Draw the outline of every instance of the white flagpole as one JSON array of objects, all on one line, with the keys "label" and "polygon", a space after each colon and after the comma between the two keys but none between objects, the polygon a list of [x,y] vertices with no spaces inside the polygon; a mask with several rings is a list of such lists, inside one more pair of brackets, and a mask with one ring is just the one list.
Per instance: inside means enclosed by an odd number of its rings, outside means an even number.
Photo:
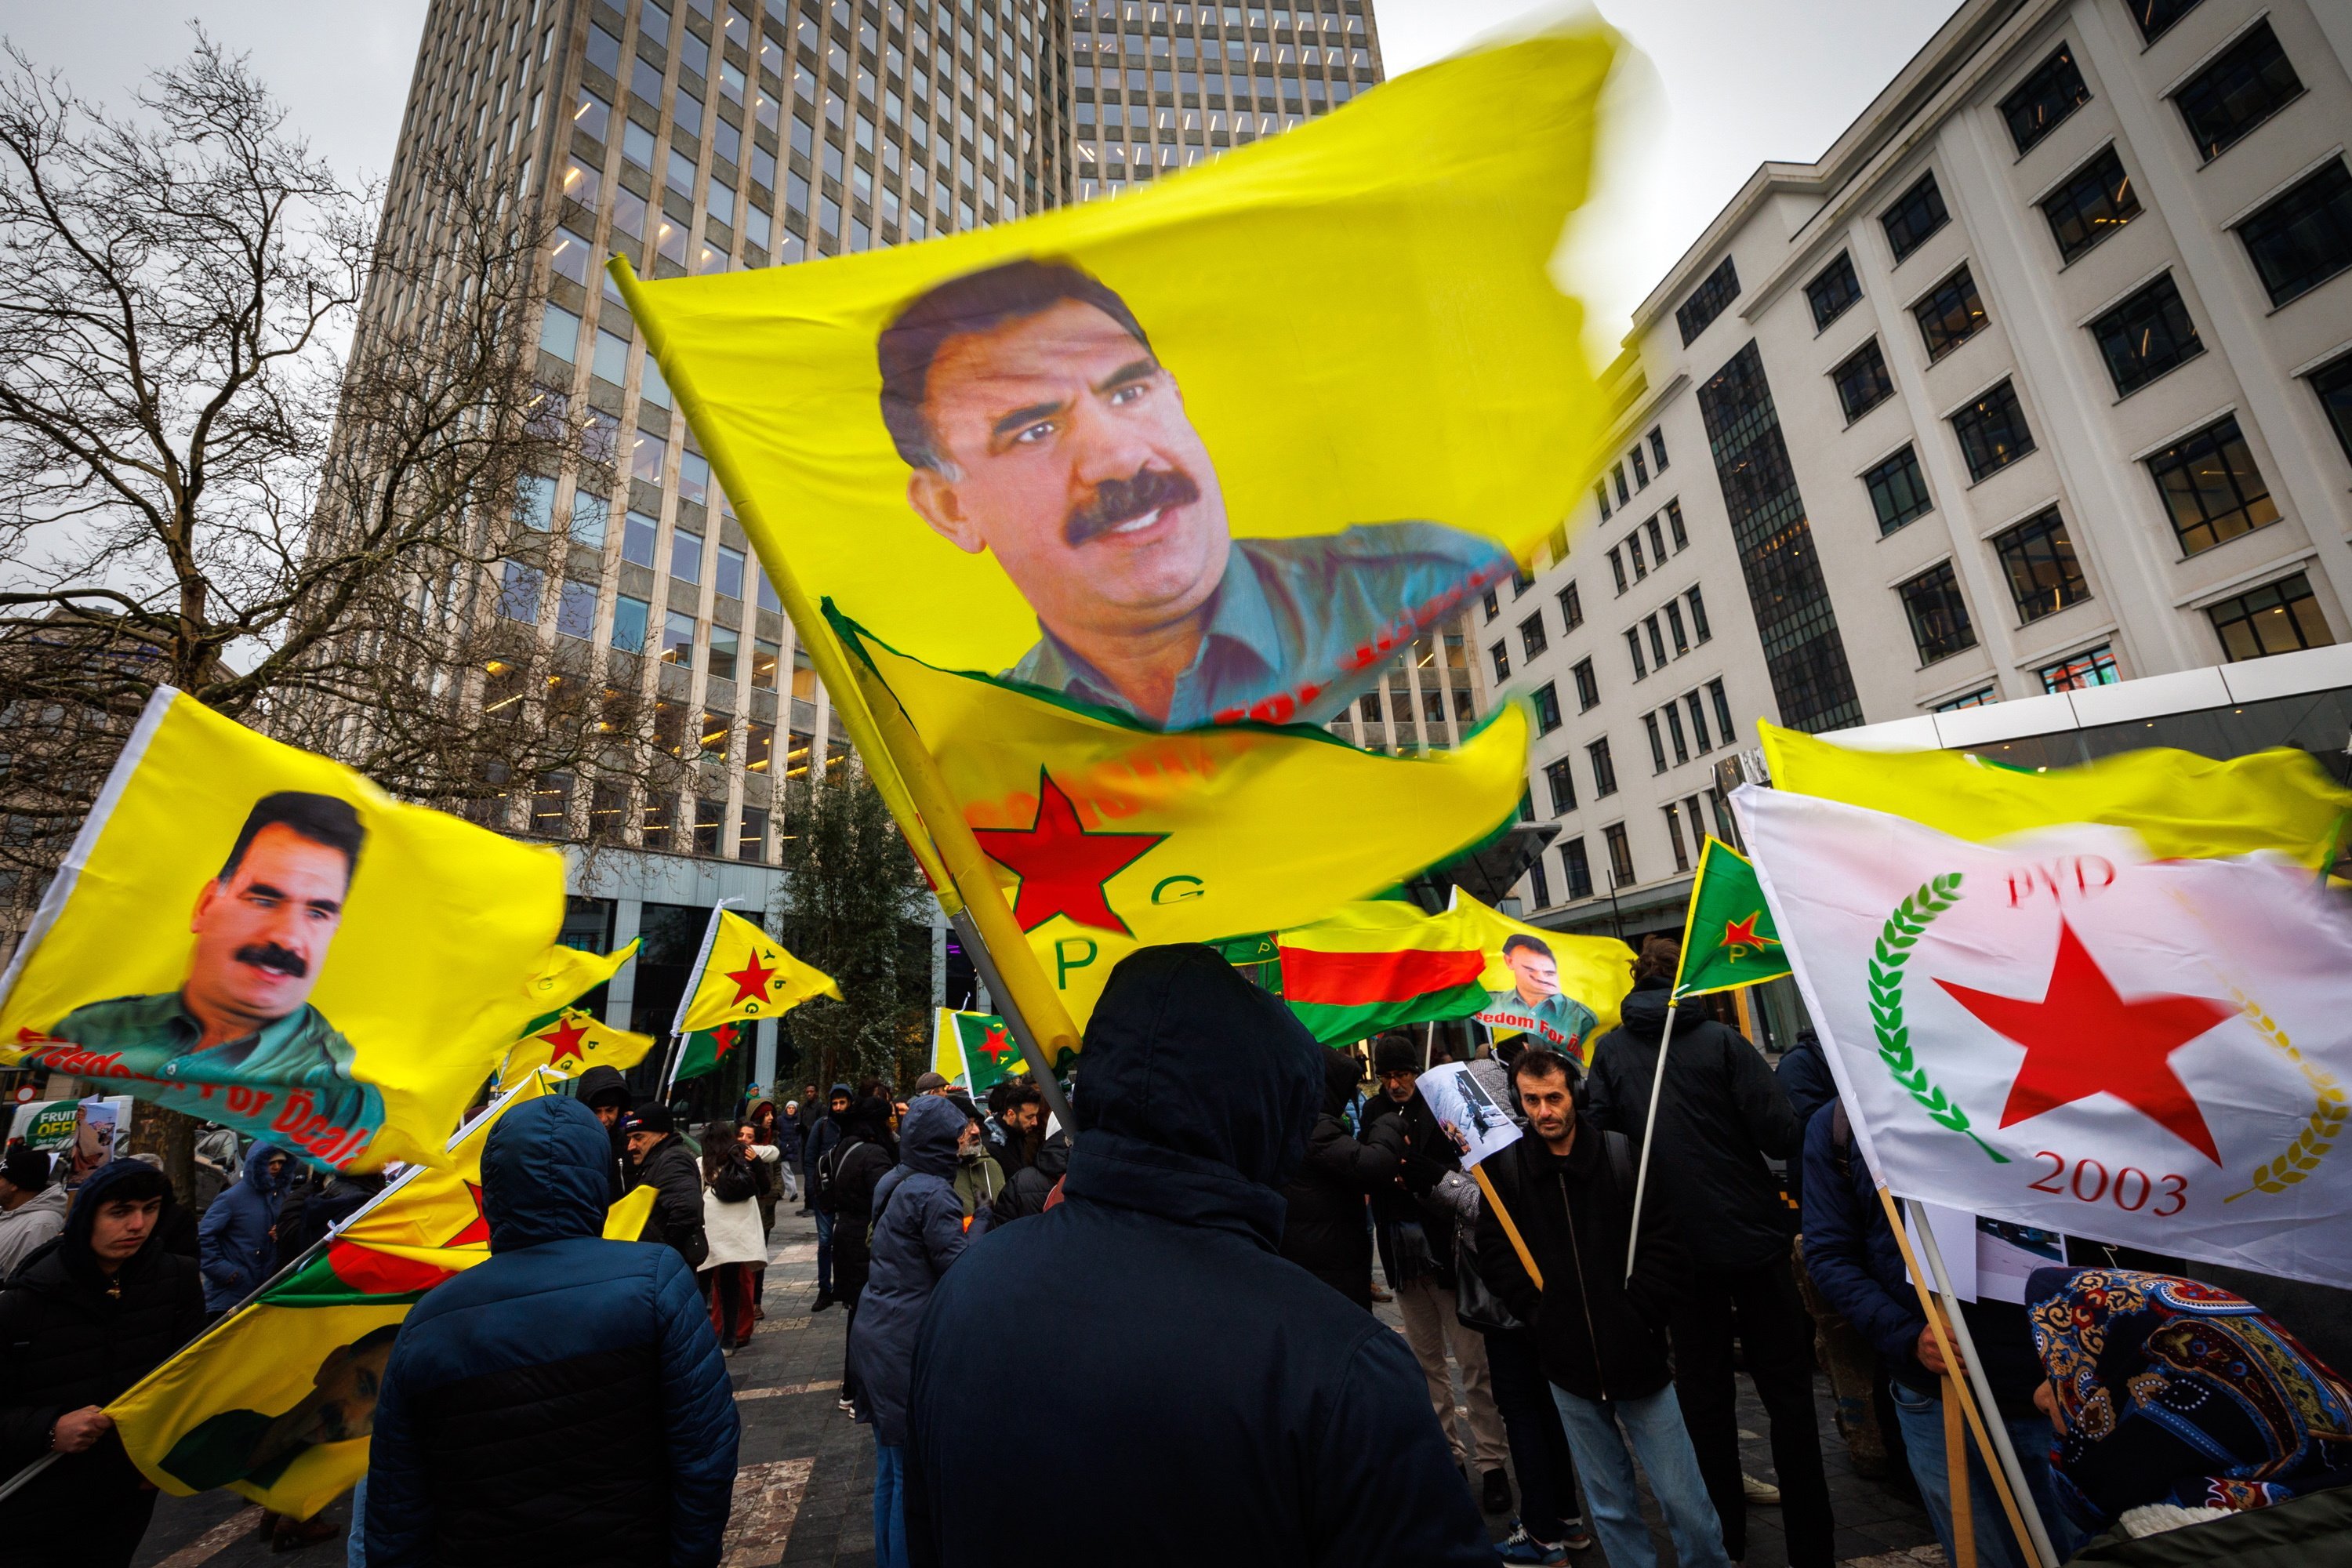
[{"label": "white flagpole", "polygon": [[2036,1558],[2035,1568],[2060,1563],[2025,1480],[2016,1453],[1995,1402],[1984,1367],[1950,1284],[1940,1249],[1926,1212],[1916,1199],[1904,1200],[1946,1311],[1969,1381],[1983,1417],[1983,1428],[2015,1497],[2020,1516],[2031,1539],[2031,1554]]},{"label": "white flagpole", "polygon": [[1653,1146],[1655,1122],[1663,1092],[1669,1048],[1680,1003],[1670,1002],[1663,1030],[1653,1089],[1648,1106],[1633,1205],[1625,1278],[1630,1283],[1638,1247],[1639,1226]]},{"label": "white flagpole", "polygon": [[666,1106],[675,1084],[675,1073],[681,1064],[684,1020],[698,988],[719,928],[720,914],[734,900],[730,898],[720,898],[714,904],[704,936],[675,1015],[660,1091],[662,1103]]}]

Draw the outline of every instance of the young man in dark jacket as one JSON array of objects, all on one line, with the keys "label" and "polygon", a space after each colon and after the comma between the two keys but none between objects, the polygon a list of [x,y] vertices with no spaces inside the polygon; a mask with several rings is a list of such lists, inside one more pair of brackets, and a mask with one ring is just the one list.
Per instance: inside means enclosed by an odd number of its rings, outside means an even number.
[{"label": "young man in dark jacket", "polygon": [[[1956,1561],[1951,1531],[1951,1500],[1943,1428],[1943,1362],[1877,1194],[1874,1180],[1835,1100],[1816,1110],[1806,1133],[1804,1229],[1808,1267],[1822,1295],[1880,1353],[1894,1383],[1893,1400],[1910,1466],[1948,1562]],[[1984,1299],[1961,1309],[2035,1503],[2062,1557],[2070,1554],[2076,1534],[2058,1505],[2050,1479],[2050,1425],[2032,1402],[2046,1376],[2024,1306]],[[2004,1568],[2023,1563],[1971,1435],[1969,1449],[1976,1550],[1986,1568]]]},{"label": "young man in dark jacket", "polygon": [[174,1200],[162,1173],[140,1162],[118,1159],[93,1172],[76,1194],[63,1231],[27,1257],[0,1293],[0,1472],[11,1474],[51,1451],[63,1456],[0,1506],[0,1565],[72,1563],[78,1568],[128,1568],[147,1527],[158,1495],[132,1466],[103,1407],[173,1353],[204,1324],[205,1298],[196,1266],[162,1246],[163,1221]]},{"label": "young man in dark jacket", "polygon": [[812,1310],[821,1311],[834,1305],[836,1298],[833,1244],[835,1222],[833,1199],[823,1190],[830,1170],[825,1161],[843,1140],[853,1100],[849,1084],[833,1084],[824,1112],[811,1107],[807,1113],[813,1121],[806,1137],[803,1154],[809,1196],[817,1229],[817,1296]]},{"label": "young man in dark jacket", "polygon": [[[889,1103],[877,1096],[857,1100],[844,1120],[845,1134],[827,1157],[825,1177],[828,1200],[833,1205],[835,1294],[849,1316],[844,1334],[854,1332],[859,1301],[869,1274],[871,1233],[877,1211],[876,1193],[896,1164],[896,1153],[888,1140]],[[845,1342],[843,1384],[838,1403],[845,1412],[856,1409],[856,1381]],[[962,1113],[950,1104],[948,1109],[960,1117]]]},{"label": "young man in dark jacket", "polygon": [[1705,1489],[1672,1384],[1664,1323],[1688,1277],[1688,1258],[1673,1215],[1662,1205],[1645,1203],[1633,1277],[1626,1279],[1625,1262],[1633,1225],[1633,1164],[1630,1144],[1578,1112],[1572,1070],[1565,1057],[1531,1047],[1514,1063],[1513,1075],[1529,1132],[1482,1163],[1502,1208],[1510,1214],[1543,1279],[1539,1289],[1530,1278],[1491,1202],[1483,1207],[1476,1229],[1478,1266],[1489,1287],[1521,1322],[1530,1324],[1591,1510],[1591,1524],[1612,1564],[1649,1564],[1656,1560],[1641,1510],[1633,1461],[1638,1456],[1663,1512],[1681,1568],[1727,1568],[1719,1521]]},{"label": "young man in dark jacket", "polygon": [[736,1468],[739,1426],[724,1361],[690,1269],[672,1247],[601,1239],[607,1198],[605,1131],[576,1100],[550,1096],[513,1107],[490,1131],[481,1163],[491,1258],[431,1291],[401,1326],[375,1411],[364,1525],[369,1568],[644,1563],[702,1568],[719,1563]]},{"label": "young man in dark jacket", "polygon": [[612,1152],[613,1198],[617,1201],[630,1186],[630,1163],[624,1123],[634,1106],[634,1097],[618,1069],[600,1064],[584,1071],[574,1086],[574,1098],[592,1110],[608,1132]]},{"label": "young man in dark jacket", "polygon": [[[1796,1157],[1801,1133],[1787,1098],[1761,1056],[1738,1032],[1707,1018],[1696,1004],[1680,1012],[1670,1046],[1646,1202],[1661,1204],[1674,1215],[1695,1262],[1691,1288],[1673,1304],[1676,1394],[1732,1557],[1745,1557],[1748,1486],[1739,1463],[1733,1345],[1735,1311],[1742,1361],[1767,1412],[1790,1568],[1829,1568],[1835,1562],[1831,1506],[1813,1401],[1812,1323],[1797,1291],[1790,1257],[1794,1219],[1765,1160]],[[1582,1101],[1596,1125],[1631,1137],[1639,1156],[1679,949],[1674,942],[1654,936],[1646,940],[1620,1026],[1597,1042]]]},{"label": "young man in dark jacket", "polygon": [[622,1123],[632,1164],[630,1186],[651,1185],[656,1190],[653,1209],[640,1240],[665,1243],[677,1251],[690,1270],[699,1268],[709,1250],[703,1226],[702,1180],[698,1159],[677,1134],[672,1111],[656,1102],[636,1110]]},{"label": "young man in dark jacket", "polygon": [[[936,1287],[918,1340],[908,1418],[908,1521],[914,1563],[965,1568],[1115,1562],[1139,1568],[1241,1561],[1373,1568],[1492,1565],[1495,1552],[1447,1454],[1412,1359],[1392,1331],[1276,1254],[1287,1185],[1324,1089],[1317,1046],[1287,1011],[1204,946],[1147,947],[1119,963],[1087,1026],[1076,1143],[1059,1205],[977,1241]],[[1055,1479],[1055,1502],[1004,1528],[1004,1390],[1055,1389],[1055,1417],[1024,1428],[1021,1463]]]},{"label": "young man in dark jacket", "polygon": [[200,1258],[207,1312],[218,1315],[237,1305],[269,1278],[277,1266],[278,1219],[282,1204],[296,1171],[290,1155],[266,1142],[256,1142],[247,1154],[242,1179],[212,1204],[198,1225]]},{"label": "young man in dark jacket", "polygon": [[1392,1186],[1404,1150],[1402,1119],[1392,1115],[1371,1123],[1360,1142],[1346,1117],[1362,1078],[1358,1059],[1342,1050],[1323,1050],[1324,1082],[1321,1109],[1308,1135],[1306,1159],[1286,1193],[1286,1212],[1281,1253],[1369,1311],[1372,1243],[1366,1205],[1369,1194]]}]

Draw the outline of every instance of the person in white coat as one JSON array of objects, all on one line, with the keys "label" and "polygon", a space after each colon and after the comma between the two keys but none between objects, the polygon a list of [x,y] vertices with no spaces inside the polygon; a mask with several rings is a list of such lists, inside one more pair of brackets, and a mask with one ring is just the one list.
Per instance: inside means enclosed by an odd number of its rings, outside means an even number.
[{"label": "person in white coat", "polygon": [[711,1123],[703,1131],[701,1163],[704,1185],[704,1228],[709,1252],[698,1267],[715,1332],[729,1352],[747,1344],[751,1335],[756,1300],[755,1282],[768,1261],[765,1235],[757,1198],[760,1184],[752,1163],[774,1164],[782,1156],[777,1144],[754,1142],[750,1123],[724,1121]]}]

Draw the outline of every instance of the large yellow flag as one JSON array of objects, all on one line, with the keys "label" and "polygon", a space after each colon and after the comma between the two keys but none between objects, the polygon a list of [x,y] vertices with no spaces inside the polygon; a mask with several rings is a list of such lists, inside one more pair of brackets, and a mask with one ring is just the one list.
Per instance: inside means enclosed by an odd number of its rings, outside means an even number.
[{"label": "large yellow flag", "polygon": [[371,1171],[391,1161],[440,1163],[448,1134],[524,1021],[578,993],[567,989],[601,961],[555,946],[564,910],[564,865],[555,850],[520,844],[451,816],[396,801],[349,768],[254,733],[170,689],[156,690],[0,985],[0,1065],[37,1066],[104,1084],[268,1140],[321,1165]]},{"label": "large yellow flag", "polygon": [[2093,822],[2134,829],[2159,858],[2225,858],[2271,850],[2323,869],[2340,853],[2352,807],[2352,792],[2335,784],[2308,752],[2280,747],[2222,762],[2176,749],[2155,748],[2116,755],[2076,766],[2029,772],[1953,751],[1886,753],[1858,751],[1767,723],[1759,726],[1767,769],[1774,787],[1889,813],[1979,844],[2026,829]]},{"label": "large yellow flag", "polygon": [[654,1037],[612,1027],[588,1011],[567,1006],[556,1014],[534,1021],[510,1048],[499,1075],[501,1088],[511,1086],[542,1068],[566,1078],[576,1076],[595,1066],[606,1066],[624,1071],[640,1062],[655,1044]]},{"label": "large yellow flag", "polygon": [[1514,819],[1523,788],[1528,721],[1519,705],[1506,705],[1458,750],[1407,760],[1352,748],[1318,731],[1244,724],[1172,734],[980,679],[937,670],[867,638],[857,641],[877,700],[894,700],[938,749],[940,777],[1012,897],[1013,917],[1073,1019],[1082,1026],[1118,958],[1143,944],[1199,942],[1318,919],[1346,900],[1366,898],[1475,847]]},{"label": "large yellow flag", "polygon": [[[488,1258],[488,1226],[481,1205],[480,1157],[491,1126],[511,1106],[547,1092],[547,1079],[533,1073],[449,1142],[447,1168],[419,1171],[344,1228],[312,1261],[242,1307],[107,1406],[130,1458],[150,1482],[177,1496],[225,1486],[278,1513],[309,1518],[365,1474],[376,1391],[400,1323],[427,1289]],[[608,1239],[636,1240],[649,1215],[653,1190],[643,1186],[614,1205],[603,1232]]]},{"label": "large yellow flag", "polygon": [[677,1027],[688,1034],[709,1030],[727,1023],[756,1020],[778,1016],[814,995],[824,994],[841,1000],[840,989],[830,976],[799,960],[758,926],[730,910],[720,910],[709,946]]}]

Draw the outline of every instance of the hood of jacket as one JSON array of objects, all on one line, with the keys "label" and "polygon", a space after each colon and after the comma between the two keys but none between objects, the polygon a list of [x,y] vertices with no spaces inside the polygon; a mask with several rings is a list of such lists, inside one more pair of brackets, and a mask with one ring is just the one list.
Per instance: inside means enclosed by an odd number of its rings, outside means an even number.
[{"label": "hood of jacket", "polygon": [[[844,1083],[835,1083],[829,1089],[824,1114],[841,1127],[845,1133],[850,1130],[850,1124],[859,1109],[858,1101],[850,1085]],[[837,1111],[831,1109],[831,1102],[836,1099],[847,1100],[848,1103],[845,1109]]]},{"label": "hood of jacket", "polygon": [[1661,1038],[1671,996],[1671,984],[1664,979],[1648,979],[1637,983],[1634,990],[1625,997],[1621,1009],[1621,1026],[1638,1038],[1654,1044]]},{"label": "hood of jacket", "polygon": [[1076,1109],[1079,1131],[1066,1189],[1071,1195],[1140,1210],[1181,1222],[1243,1230],[1271,1249],[1279,1244],[1286,1207],[1281,1193],[1299,1164],[1326,1081],[1320,1047],[1282,1004],[1244,978],[1213,949],[1195,943],[1142,948],[1115,969],[1085,1031],[1086,1092]]},{"label": "hood of jacket", "polygon": [[[256,1141],[247,1152],[241,1181],[273,1205],[280,1200],[299,1173],[299,1161],[289,1152],[266,1141]],[[279,1156],[285,1157],[285,1163],[274,1179],[268,1174],[268,1162]]]},{"label": "hood of jacket", "polygon": [[127,1273],[165,1250],[163,1240],[173,1218],[176,1201],[161,1173],[140,1160],[115,1159],[97,1168],[72,1194],[63,1231],[25,1259],[18,1272],[27,1272],[34,1260],[54,1250],[68,1272],[87,1281],[97,1281],[104,1276],[90,1245],[98,1209],[111,1196],[128,1195],[118,1189],[135,1184],[142,1198],[160,1191],[163,1202],[152,1228],[139,1251],[127,1259],[119,1273]]},{"label": "hood of jacket", "polygon": [[503,1113],[490,1131],[481,1159],[484,1213],[490,1227],[490,1249],[494,1255],[554,1240],[601,1235],[611,1187],[609,1136],[592,1110],[572,1098],[551,1095],[526,1101]]},{"label": "hood of jacket", "polygon": [[1057,1130],[1042,1142],[1029,1167],[1046,1178],[1049,1183],[1061,1179],[1067,1172],[1070,1157],[1070,1146],[1067,1135]]},{"label": "hood of jacket", "polygon": [[1326,1047],[1322,1052],[1324,1076],[1321,1109],[1325,1115],[1343,1116],[1362,1081],[1360,1066],[1352,1056],[1338,1049]]},{"label": "hood of jacket", "polygon": [[634,1104],[634,1097],[629,1093],[625,1078],[619,1070],[608,1065],[600,1064],[587,1068],[580,1077],[574,1088],[574,1098],[582,1104],[593,1108],[598,1097],[617,1090],[621,1093],[625,1106]]},{"label": "hood of jacket", "polygon": [[912,1101],[899,1129],[899,1162],[911,1172],[952,1179],[956,1173],[958,1142],[970,1119],[951,1101],[940,1096],[924,1095]]}]

